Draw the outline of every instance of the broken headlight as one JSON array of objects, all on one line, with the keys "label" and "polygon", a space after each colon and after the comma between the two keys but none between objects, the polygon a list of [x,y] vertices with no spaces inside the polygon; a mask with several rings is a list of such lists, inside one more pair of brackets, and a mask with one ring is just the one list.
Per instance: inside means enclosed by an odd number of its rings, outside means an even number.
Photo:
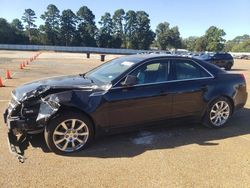
[{"label": "broken headlight", "polygon": [[30,106],[26,106],[22,108],[22,115],[26,117],[27,116],[36,116],[38,114],[40,106],[40,104],[35,104],[37,105]]},{"label": "broken headlight", "polygon": [[38,114],[37,121],[47,121],[47,119],[57,112],[58,108],[59,110],[60,105],[58,101],[58,98],[52,95],[50,96],[49,96],[43,99],[41,104],[40,105],[39,113]]},{"label": "broken headlight", "polygon": [[50,100],[46,101],[48,105],[54,109],[58,109],[60,106],[58,102],[53,100]]}]

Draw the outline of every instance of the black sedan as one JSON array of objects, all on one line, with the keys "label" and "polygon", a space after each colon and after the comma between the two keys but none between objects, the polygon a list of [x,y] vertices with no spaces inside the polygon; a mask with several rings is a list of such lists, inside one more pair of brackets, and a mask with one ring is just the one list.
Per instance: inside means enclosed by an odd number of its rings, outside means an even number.
[{"label": "black sedan", "polygon": [[234,60],[231,54],[227,53],[217,53],[213,54],[204,54],[200,56],[196,57],[202,60],[216,65],[222,68],[225,68],[225,70],[231,70],[231,69],[234,64]]},{"label": "black sedan", "polygon": [[206,126],[216,128],[223,127],[229,120],[234,111],[244,106],[247,100],[246,83],[243,75],[239,74],[230,74],[213,65],[194,58],[165,55],[149,54],[151,55],[136,55],[126,56],[112,60],[84,74],[52,78],[38,81],[26,84],[15,89],[12,93],[12,99],[4,115],[5,121],[9,129],[9,140],[12,151],[20,154],[19,149],[21,141],[17,139],[25,138],[29,135],[44,132],[44,136],[48,147],[54,152],[58,154],[62,154],[74,152],[83,149],[98,135],[122,130],[142,125],[151,125],[164,120],[185,117],[190,117],[201,122]]}]

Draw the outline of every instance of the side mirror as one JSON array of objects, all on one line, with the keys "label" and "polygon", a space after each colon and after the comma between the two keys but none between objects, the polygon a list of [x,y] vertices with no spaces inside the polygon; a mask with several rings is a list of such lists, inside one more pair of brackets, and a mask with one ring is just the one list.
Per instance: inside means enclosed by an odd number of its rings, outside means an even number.
[{"label": "side mirror", "polygon": [[126,86],[132,86],[137,84],[137,77],[132,75],[127,75],[127,76],[124,81],[124,82],[121,83],[121,85]]}]

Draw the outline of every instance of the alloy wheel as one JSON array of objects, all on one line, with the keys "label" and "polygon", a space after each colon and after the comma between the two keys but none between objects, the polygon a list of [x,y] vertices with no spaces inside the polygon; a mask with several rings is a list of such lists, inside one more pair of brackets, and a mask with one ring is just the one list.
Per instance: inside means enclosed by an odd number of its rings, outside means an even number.
[{"label": "alloy wheel", "polygon": [[215,103],[212,107],[210,113],[210,120],[213,125],[219,127],[223,125],[228,119],[230,115],[230,108],[229,104],[225,101],[219,101]]},{"label": "alloy wheel", "polygon": [[56,147],[60,150],[64,152],[71,152],[76,151],[83,147],[86,142],[87,142],[89,135],[89,130],[86,124],[82,121],[78,119],[68,119],[58,124],[53,133],[53,141]]}]

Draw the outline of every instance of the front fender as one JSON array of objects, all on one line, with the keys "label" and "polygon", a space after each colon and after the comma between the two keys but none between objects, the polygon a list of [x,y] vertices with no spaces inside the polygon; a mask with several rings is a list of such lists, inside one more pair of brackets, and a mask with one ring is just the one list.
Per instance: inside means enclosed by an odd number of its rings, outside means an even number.
[{"label": "front fender", "polygon": [[77,109],[85,113],[91,117],[91,114],[94,112],[101,101],[101,96],[97,95],[96,96],[92,96],[90,95],[94,92],[91,90],[83,90],[85,91],[79,90],[74,90],[70,91],[66,91],[58,93],[52,94],[44,98],[40,106],[39,113],[37,118],[37,122],[41,124],[46,124],[56,113],[66,107],[67,108],[72,108]]}]

